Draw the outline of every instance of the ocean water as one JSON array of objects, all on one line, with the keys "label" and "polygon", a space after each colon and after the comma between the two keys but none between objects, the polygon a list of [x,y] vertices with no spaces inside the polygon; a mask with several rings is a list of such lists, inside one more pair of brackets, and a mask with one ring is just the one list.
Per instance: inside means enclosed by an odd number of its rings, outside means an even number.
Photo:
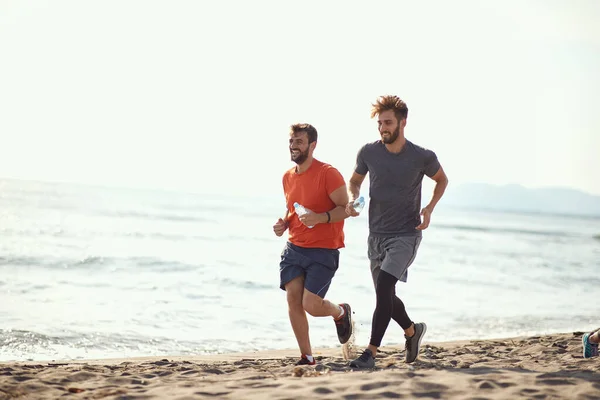
[{"label": "ocean water", "polygon": [[[297,347],[288,319],[285,294],[278,286],[278,259],[286,239],[273,236],[271,226],[284,210],[283,197],[244,197],[91,187],[74,185],[0,180],[0,360],[57,360],[122,357],[191,355]],[[398,283],[397,292],[405,301],[411,318],[428,323],[427,341],[488,338],[585,330],[600,326],[597,304],[600,288],[600,218],[591,218],[446,209],[440,206],[427,229],[416,261],[410,269],[407,284]],[[367,345],[375,299],[366,255],[367,219],[365,215],[346,221],[346,248],[341,250],[341,264],[327,297],[336,302],[349,302],[355,312],[356,344]],[[332,319],[309,317],[312,346],[339,347]],[[382,345],[403,343],[402,330],[392,321]]]}]

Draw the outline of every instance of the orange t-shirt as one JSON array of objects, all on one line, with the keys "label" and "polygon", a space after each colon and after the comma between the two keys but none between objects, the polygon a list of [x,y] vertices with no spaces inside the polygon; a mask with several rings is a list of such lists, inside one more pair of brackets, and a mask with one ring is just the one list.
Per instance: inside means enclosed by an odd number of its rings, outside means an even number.
[{"label": "orange t-shirt", "polygon": [[314,159],[308,169],[302,173],[297,173],[295,167],[287,171],[283,177],[283,186],[288,212],[289,241],[295,245],[302,247],[336,249],[344,247],[344,220],[334,223],[321,223],[309,228],[300,221],[295,211],[294,201],[316,213],[322,213],[333,210],[337,205],[328,197],[331,193],[345,184],[344,178],[338,170],[330,165]]}]

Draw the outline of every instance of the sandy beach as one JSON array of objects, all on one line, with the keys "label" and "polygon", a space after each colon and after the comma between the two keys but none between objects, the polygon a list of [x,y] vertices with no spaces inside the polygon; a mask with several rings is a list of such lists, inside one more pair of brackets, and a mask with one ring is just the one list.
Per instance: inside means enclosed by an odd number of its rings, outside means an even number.
[{"label": "sandy beach", "polygon": [[297,351],[293,350],[190,357],[164,357],[56,362],[0,362],[0,399],[49,399],[62,398],[85,399],[265,399],[291,399],[312,398],[335,399],[417,398],[452,399],[600,399],[600,358],[584,359],[581,353],[581,332],[554,335],[494,340],[436,343],[424,343],[418,360],[410,365],[404,364],[404,349],[399,347],[381,347],[375,370],[357,371],[348,367],[347,358],[352,349],[338,347],[315,352],[318,362],[316,366],[296,367]]}]

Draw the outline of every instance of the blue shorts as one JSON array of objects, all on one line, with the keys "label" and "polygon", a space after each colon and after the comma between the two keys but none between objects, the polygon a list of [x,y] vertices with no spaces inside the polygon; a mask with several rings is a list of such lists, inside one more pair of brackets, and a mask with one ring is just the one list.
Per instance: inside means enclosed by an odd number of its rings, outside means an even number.
[{"label": "blue shorts", "polygon": [[288,241],[281,254],[280,271],[280,288],[285,291],[285,285],[299,276],[304,276],[304,288],[324,299],[332,280],[339,265],[339,250],[335,249],[313,248],[307,248],[296,246]]}]

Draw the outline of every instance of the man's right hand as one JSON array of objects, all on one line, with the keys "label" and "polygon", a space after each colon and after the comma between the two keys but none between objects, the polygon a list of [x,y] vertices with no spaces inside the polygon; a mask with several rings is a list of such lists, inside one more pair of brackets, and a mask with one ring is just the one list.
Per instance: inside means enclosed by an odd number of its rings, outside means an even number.
[{"label": "man's right hand", "polygon": [[350,201],[346,206],[345,210],[347,215],[354,217],[358,216],[360,213],[355,210],[354,207],[353,202],[354,204],[354,200],[352,201]]},{"label": "man's right hand", "polygon": [[282,220],[284,219],[279,218],[277,222],[273,225],[273,229],[274,233],[278,236],[282,236],[285,231],[286,231],[287,227],[287,225],[285,221]]}]

